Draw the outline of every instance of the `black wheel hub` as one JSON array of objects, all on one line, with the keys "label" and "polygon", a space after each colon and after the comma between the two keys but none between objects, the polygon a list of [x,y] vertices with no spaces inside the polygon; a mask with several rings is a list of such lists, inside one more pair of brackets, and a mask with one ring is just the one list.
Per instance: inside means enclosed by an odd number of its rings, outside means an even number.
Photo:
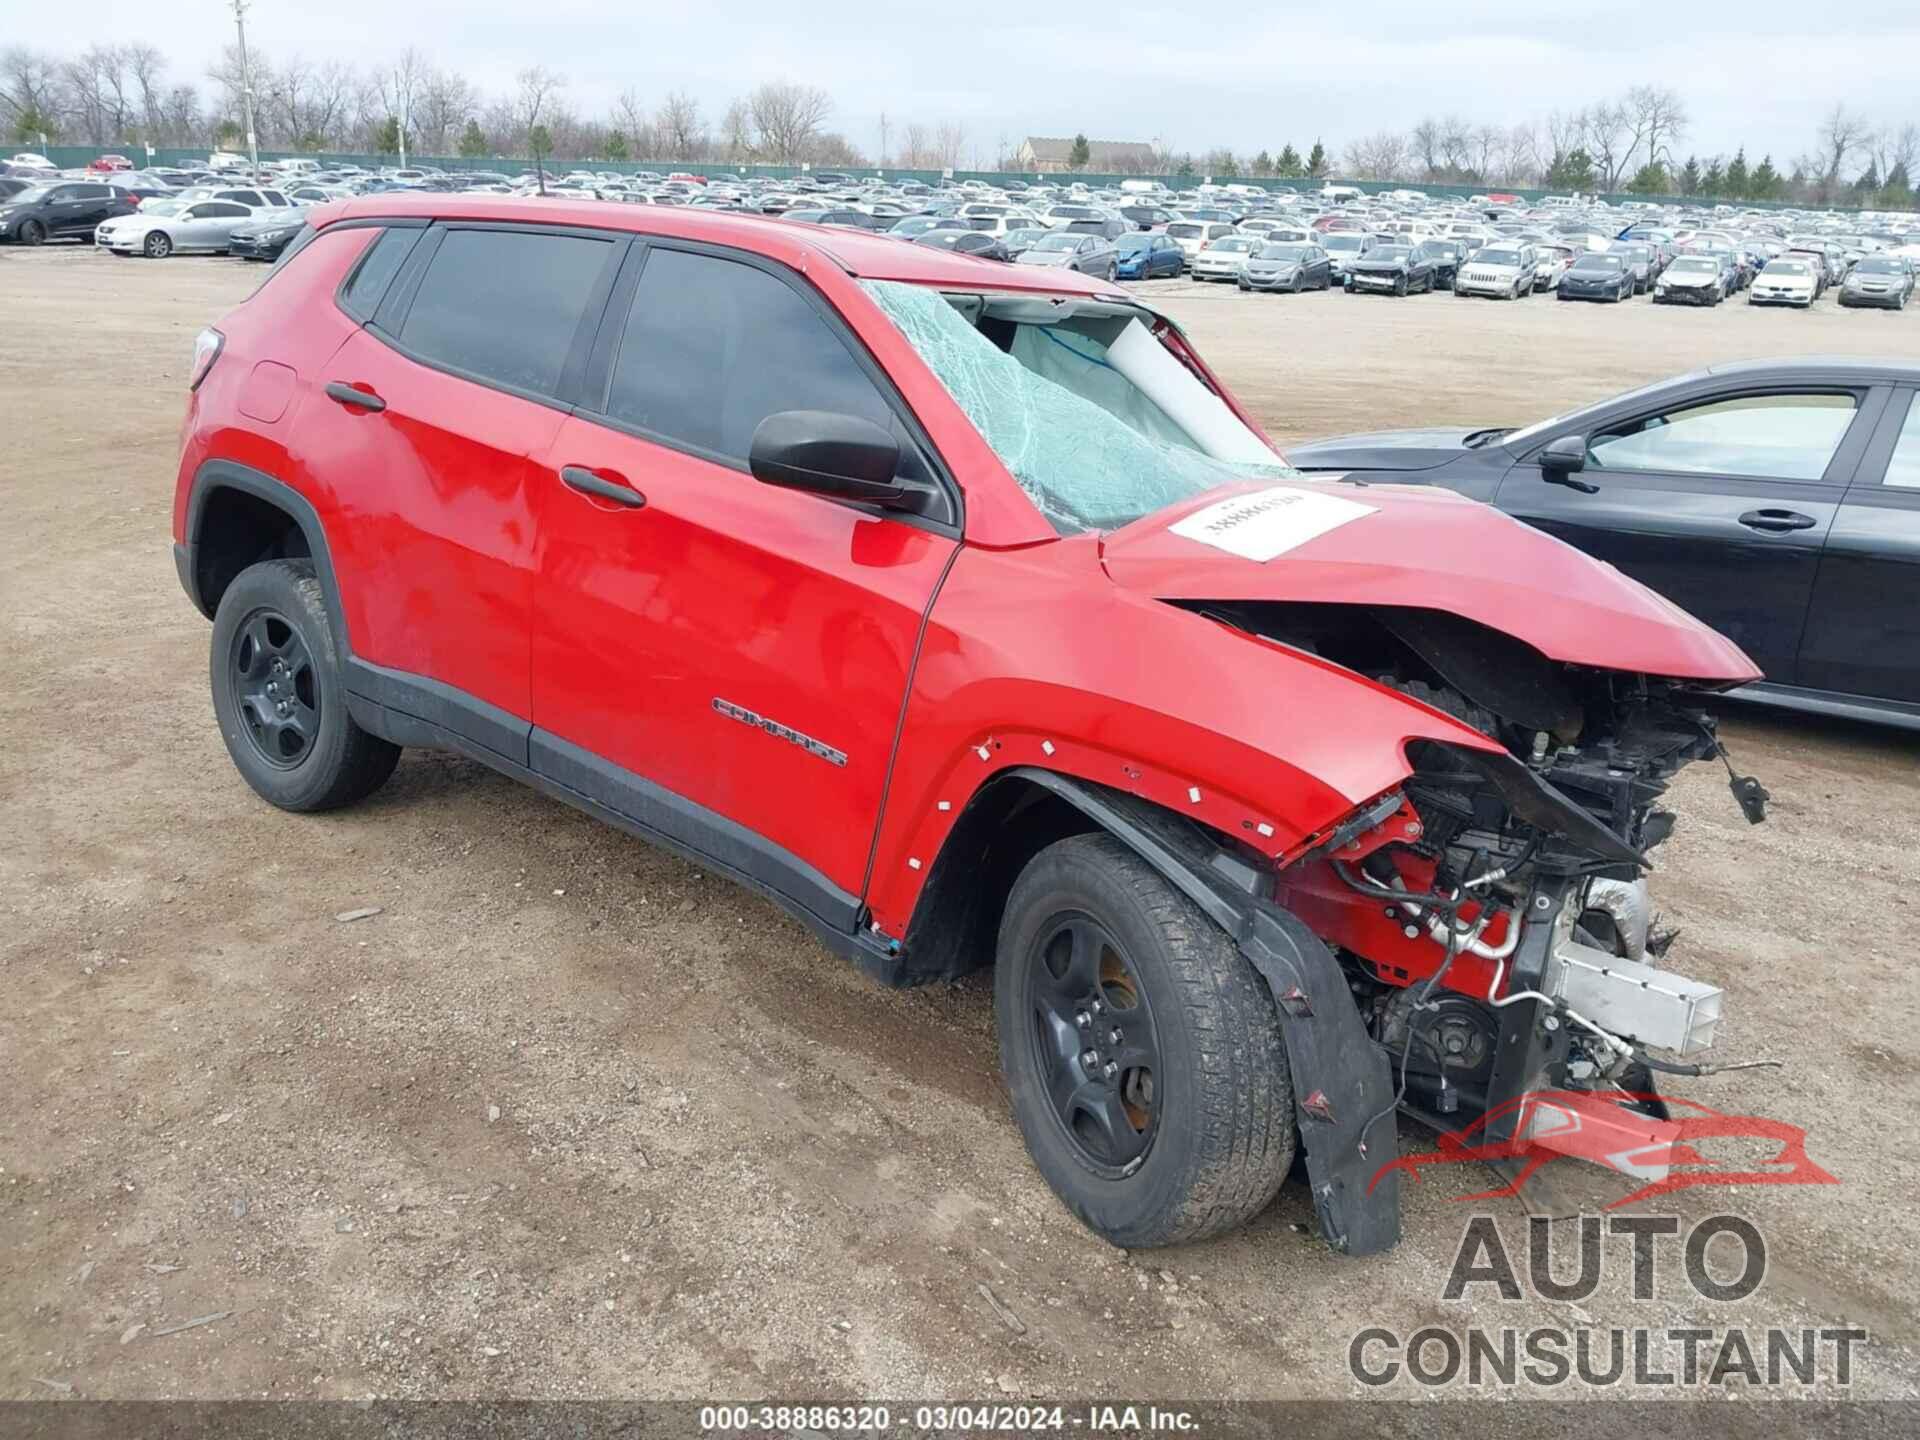
[{"label": "black wheel hub", "polygon": [[1088,1162],[1106,1172],[1126,1172],[1145,1155],[1157,1131],[1161,1064],[1158,1036],[1138,972],[1110,931],[1084,914],[1062,914],[1043,932],[1028,970],[1028,1011],[1032,1018],[1034,1046],[1051,1106],[1065,1133]]},{"label": "black wheel hub", "polygon": [[238,707],[241,724],[260,757],[277,768],[292,769],[304,760],[318,737],[321,703],[315,668],[306,641],[282,614],[264,608],[249,615],[235,635],[228,663],[230,686]]}]

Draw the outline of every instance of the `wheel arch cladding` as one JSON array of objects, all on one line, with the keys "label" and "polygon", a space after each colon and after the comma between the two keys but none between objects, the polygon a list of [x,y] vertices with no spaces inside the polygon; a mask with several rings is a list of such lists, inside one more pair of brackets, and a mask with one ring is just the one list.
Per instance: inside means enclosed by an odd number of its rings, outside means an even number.
[{"label": "wheel arch cladding", "polygon": [[1324,1239],[1341,1254],[1366,1255],[1390,1249],[1399,1239],[1399,1187],[1393,1077],[1389,1057],[1370,1037],[1334,954],[1302,921],[1267,898],[1269,871],[1260,856],[1222,833],[1140,797],[1050,771],[1022,766],[994,779],[969,805],[939,857],[908,935],[906,966],[926,979],[970,969],[982,952],[978,926],[997,927],[1013,879],[1038,850],[1069,834],[1104,830],[1129,847],[1225,931],[1273,993],[1285,1041],[1312,1198]]},{"label": "wheel arch cladding", "polygon": [[343,660],[350,649],[323,525],[313,506],[300,493],[271,475],[236,463],[216,460],[205,463],[195,475],[184,528],[185,544],[174,547],[182,585],[197,608],[211,620],[226,589],[243,569],[260,561],[278,558],[307,558],[313,561]]}]

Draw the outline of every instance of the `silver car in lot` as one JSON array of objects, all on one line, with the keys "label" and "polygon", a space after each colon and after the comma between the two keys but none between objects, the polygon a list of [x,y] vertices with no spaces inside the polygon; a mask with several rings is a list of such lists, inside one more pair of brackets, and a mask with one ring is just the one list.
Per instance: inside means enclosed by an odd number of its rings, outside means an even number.
[{"label": "silver car in lot", "polygon": [[1531,293],[1536,283],[1539,258],[1532,246],[1517,244],[1493,244],[1474,252],[1461,266],[1456,275],[1454,290],[1455,296],[1483,295],[1512,299]]},{"label": "silver car in lot", "polygon": [[1251,255],[1262,243],[1259,237],[1235,234],[1216,239],[1190,258],[1189,267],[1191,278],[1197,281],[1238,281]]},{"label": "silver car in lot", "polygon": [[115,254],[164,258],[177,253],[224,253],[228,248],[233,230],[255,218],[260,212],[234,201],[209,199],[189,202],[160,200],[148,203],[136,214],[104,223],[96,231],[96,246]]},{"label": "silver car in lot", "polygon": [[1112,243],[1099,236],[1061,230],[1041,231],[1033,242],[1015,255],[1015,263],[1068,269],[1110,280],[1115,278],[1118,257]]}]

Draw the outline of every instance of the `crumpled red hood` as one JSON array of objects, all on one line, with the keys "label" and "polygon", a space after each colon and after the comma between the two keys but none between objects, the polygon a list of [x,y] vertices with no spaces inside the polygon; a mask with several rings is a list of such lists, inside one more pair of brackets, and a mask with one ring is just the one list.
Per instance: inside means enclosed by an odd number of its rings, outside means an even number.
[{"label": "crumpled red hood", "polygon": [[1736,683],[1758,679],[1762,673],[1734,643],[1616,568],[1498,511],[1438,487],[1342,484],[1301,478],[1217,488],[1194,501],[1163,509],[1105,537],[1102,562],[1114,582],[1161,599],[1313,602],[1426,608],[1466,617],[1522,640],[1558,662],[1703,682]]}]

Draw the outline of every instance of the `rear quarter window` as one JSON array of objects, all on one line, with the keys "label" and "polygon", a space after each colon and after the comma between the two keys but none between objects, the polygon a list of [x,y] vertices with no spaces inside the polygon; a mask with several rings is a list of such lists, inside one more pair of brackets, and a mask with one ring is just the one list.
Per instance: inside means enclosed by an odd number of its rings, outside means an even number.
[{"label": "rear quarter window", "polygon": [[[372,318],[389,286],[424,231],[418,227],[385,229],[362,256],[340,293],[339,303],[346,312],[363,323]],[[275,266],[284,263],[292,251],[305,243],[312,236],[310,228],[308,233],[295,241]]]}]

